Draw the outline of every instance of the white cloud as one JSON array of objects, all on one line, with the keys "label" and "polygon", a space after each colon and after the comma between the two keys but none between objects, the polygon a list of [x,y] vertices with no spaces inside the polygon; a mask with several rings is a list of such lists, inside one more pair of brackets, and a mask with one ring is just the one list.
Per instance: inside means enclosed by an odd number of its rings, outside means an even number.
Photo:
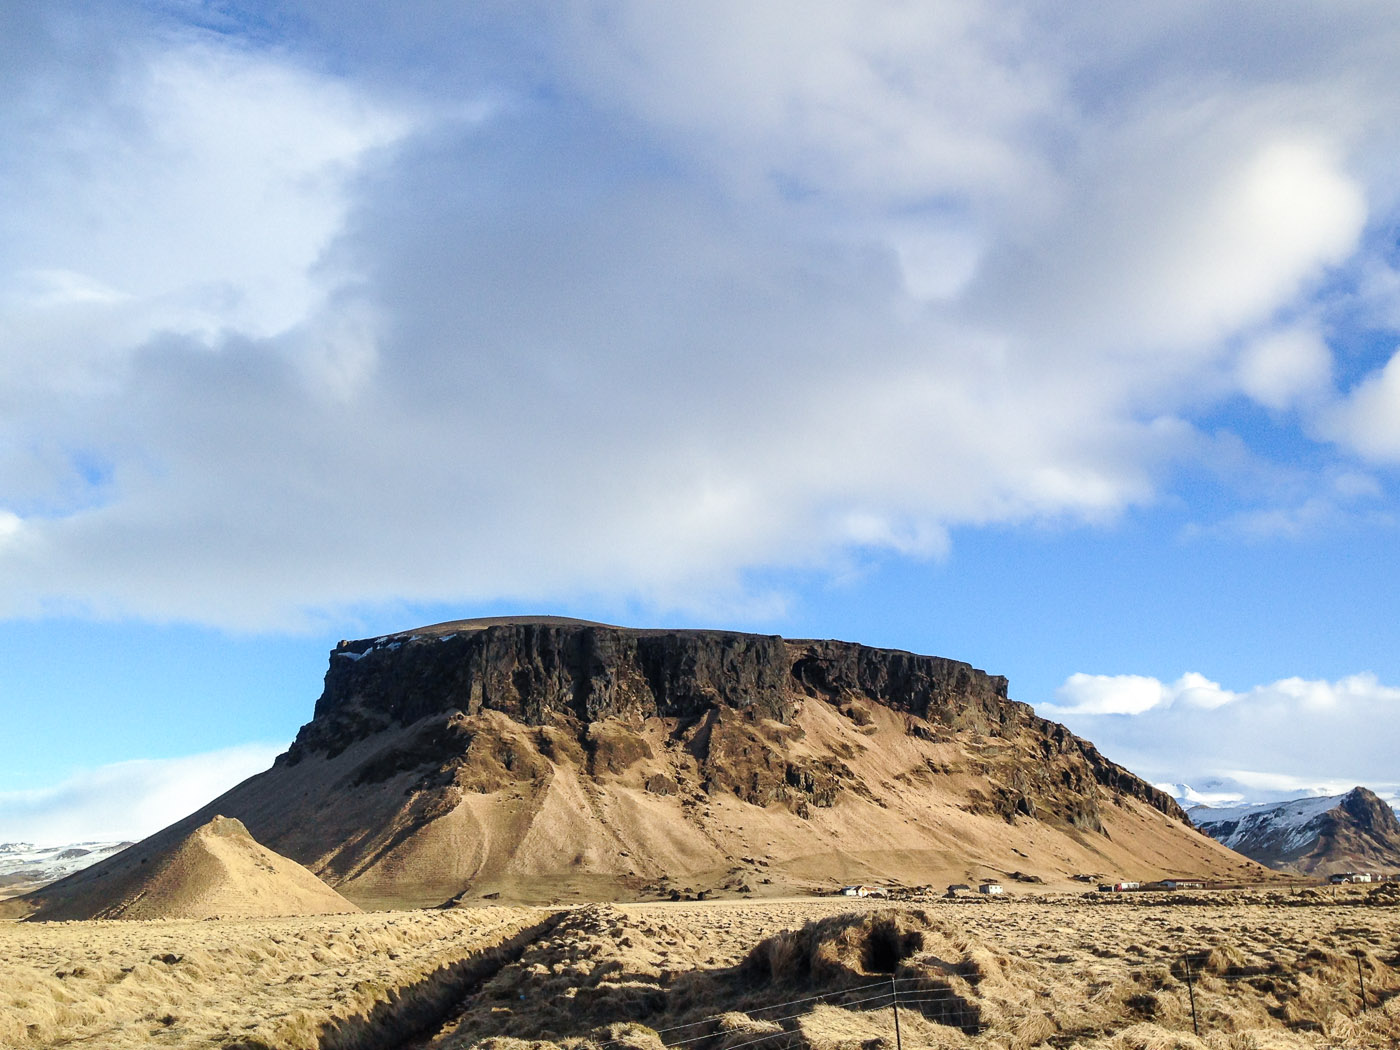
[{"label": "white cloud", "polygon": [[42,845],[61,845],[74,842],[140,839],[183,817],[250,776],[267,769],[283,747],[266,744],[245,744],[212,752],[176,758],[125,761],[76,773],[61,783],[48,788],[0,792],[0,841],[24,841]]},{"label": "white cloud", "polygon": [[[121,364],[142,344],[161,331],[193,332],[207,341],[231,330],[252,338],[272,335],[300,322],[321,303],[324,292],[315,269],[325,248],[343,224],[349,200],[348,183],[362,157],[406,133],[411,118],[351,86],[206,34],[187,32],[147,37],[95,15],[93,34],[111,34],[103,44],[76,36],[53,44],[52,64],[18,89],[0,110],[0,130],[8,146],[0,171],[18,204],[0,211],[0,332],[4,338],[0,375],[10,393],[89,393],[121,382]],[[64,48],[100,50],[98,70],[88,69]],[[54,33],[70,33],[74,24],[56,15]]]},{"label": "white cloud", "polygon": [[1368,376],[1351,391],[1346,399],[1335,407],[1325,420],[1324,431],[1336,439],[1345,443],[1370,460],[1391,464],[1400,462],[1400,352],[1396,352],[1384,367]]},{"label": "white cloud", "polygon": [[1154,678],[1130,675],[1108,676],[1075,673],[1056,691],[1057,705],[1043,705],[1043,712],[1052,717],[1071,713],[1100,714],[1137,714],[1168,702],[1168,688]]},{"label": "white cloud", "polygon": [[1324,142],[1279,138],[1266,144],[1229,176],[1201,216],[1204,250],[1196,258],[1207,265],[1191,266],[1192,288],[1184,298],[1203,298],[1210,313],[1221,318],[1227,330],[1239,321],[1235,311],[1264,314],[1273,309],[1303,280],[1325,266],[1340,262],[1354,250],[1367,215],[1363,188],[1345,172],[1340,155]]},{"label": "white cloud", "polygon": [[1400,689],[1381,685],[1375,675],[1368,672],[1349,676],[1334,682],[1291,677],[1256,687],[1245,693],[1231,692],[1197,672],[1188,672],[1172,683],[1164,683],[1154,678],[1134,675],[1105,676],[1074,673],[1056,691],[1056,705],[1043,705],[1043,710],[1054,716],[1085,714],[1099,715],[1112,714],[1137,715],[1153,709],[1182,704],[1193,708],[1210,709],[1242,701],[1261,705],[1293,702],[1313,709],[1328,709],[1351,703],[1375,702],[1400,704]]},{"label": "white cloud", "polygon": [[1134,675],[1105,676],[1074,673],[1056,691],[1056,705],[1043,705],[1043,711],[1052,717],[1079,714],[1109,714],[1138,715],[1157,707],[1167,707],[1180,703],[1199,708],[1213,708],[1239,699],[1239,694],[1231,693],[1198,673],[1188,672],[1173,683],[1164,683],[1154,678]]},{"label": "white cloud", "polygon": [[[127,350],[154,332],[169,329],[211,337],[230,327],[252,337],[272,335],[302,320],[321,298],[313,267],[346,216],[349,177],[366,153],[405,134],[411,121],[347,85],[261,55],[199,38],[144,42],[96,111],[49,113],[50,123],[13,135],[24,156],[7,162],[9,180],[25,194],[27,206],[4,213],[7,246],[0,248],[0,273],[6,277],[8,338],[42,337],[46,313],[75,303],[126,304],[122,325],[109,335],[98,322],[88,331],[112,352]],[[72,353],[68,342],[52,349]],[[24,349],[44,349],[42,340]]]},{"label": "white cloud", "polygon": [[1330,389],[1332,359],[1330,351],[1319,333],[1303,326],[1266,333],[1246,346],[1236,366],[1239,386],[1249,396],[1266,407],[1283,411],[1301,400],[1318,399]]},{"label": "white cloud", "polygon": [[921,203],[936,193],[983,193],[990,187],[1023,186],[1043,167],[1042,158],[1023,148],[1020,140],[1053,115],[1053,105],[1061,100],[1063,71],[1049,68],[1025,45],[1028,16],[1014,8],[956,2],[915,6],[888,4],[815,9],[794,0],[759,6],[728,0],[721,4],[658,6],[643,2],[618,3],[608,19],[598,19],[588,5],[571,5],[571,16],[559,20],[551,35],[558,59],[581,91],[634,112],[692,157],[743,187],[770,186],[866,200],[881,208],[890,200]]},{"label": "white cloud", "polygon": [[1360,783],[1390,798],[1399,788],[1393,760],[1400,744],[1400,687],[1386,685],[1365,671],[1333,681],[1290,677],[1241,691],[1229,690],[1195,672],[1168,684],[1147,676],[1072,675],[1056,693],[1057,704],[1039,707],[1041,714],[1062,721],[1091,740],[1106,754],[1153,781],[1183,784],[1216,801],[1269,801],[1311,794],[1336,794]]},{"label": "white cloud", "polygon": [[[1395,92],[1356,90],[1353,45],[1374,33],[1367,20],[1316,26],[1289,70],[1207,49],[1222,27],[1169,8],[1133,26],[1031,14],[1020,4],[873,5],[856,13],[738,4],[452,10],[411,4],[391,28],[309,0],[298,10],[325,53],[137,22],[78,46],[51,25],[0,108],[4,174],[26,205],[0,210],[0,488],[1,616],[70,611],[266,628],[363,603],[610,595],[663,605],[771,607],[745,584],[749,570],[839,567],[870,551],[940,557],[958,526],[1048,520],[1101,523],[1158,498],[1167,471],[1206,445],[1187,420],[1236,387],[1274,408],[1302,402],[1325,377],[1325,348],[1294,333],[1235,352],[1235,343],[1303,310],[1327,268],[1348,263],[1373,207],[1363,162]],[[1282,30],[1263,17],[1231,32],[1272,39]],[[1378,53],[1367,74],[1392,76]]]},{"label": "white cloud", "polygon": [[1394,525],[1394,517],[1386,507],[1384,487],[1375,476],[1352,469],[1334,469],[1321,472],[1297,471],[1277,471],[1265,484],[1265,504],[1237,512],[1210,526],[1193,525],[1184,532],[1190,538],[1211,534],[1230,536],[1252,540],[1312,538],[1336,533],[1361,523],[1389,529]]}]

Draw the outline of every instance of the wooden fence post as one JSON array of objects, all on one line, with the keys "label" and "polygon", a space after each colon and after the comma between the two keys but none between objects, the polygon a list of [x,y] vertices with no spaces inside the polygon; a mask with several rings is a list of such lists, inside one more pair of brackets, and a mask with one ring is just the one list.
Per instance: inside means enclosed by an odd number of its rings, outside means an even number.
[{"label": "wooden fence post", "polygon": [[902,1044],[899,1014],[898,991],[894,974],[892,972],[891,979],[891,986],[893,1001],[894,1022],[896,1039],[896,1050],[902,1050]]},{"label": "wooden fence post", "polygon": [[1189,955],[1184,955],[1183,959],[1188,986],[1188,992],[1192,1016],[1194,1034],[1199,1038],[1199,1030],[1192,978],[1191,967]]}]

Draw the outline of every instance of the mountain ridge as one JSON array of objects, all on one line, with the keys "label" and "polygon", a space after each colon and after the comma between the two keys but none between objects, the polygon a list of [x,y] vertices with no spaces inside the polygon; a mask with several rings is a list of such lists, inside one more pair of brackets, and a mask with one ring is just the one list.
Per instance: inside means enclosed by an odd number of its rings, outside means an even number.
[{"label": "mountain ridge", "polygon": [[1400,821],[1391,807],[1366,787],[1358,786],[1341,795],[1302,798],[1271,804],[1223,808],[1194,807],[1187,812],[1200,829],[1225,845],[1271,867],[1310,874],[1327,875],[1352,870],[1400,870]]},{"label": "mountain ridge", "polygon": [[795,640],[729,631],[633,629],[555,618],[510,617],[440,624],[336,645],[312,717],[273,766],[157,836],[178,834],[216,811],[241,819],[260,842],[300,863],[363,906],[436,904],[453,897],[500,895],[519,900],[631,897],[697,891],[774,894],[860,880],[920,884],[1022,874],[1067,882],[1077,872],[1146,878],[1262,871],[1195,831],[1173,799],[1102,756],[1094,746],[1007,696],[1007,680],[960,661],[830,640]]},{"label": "mountain ridge", "polygon": [[76,842],[55,846],[40,846],[27,842],[0,842],[0,898],[20,895],[97,863],[119,852],[133,843],[129,840],[118,841],[105,840]]}]

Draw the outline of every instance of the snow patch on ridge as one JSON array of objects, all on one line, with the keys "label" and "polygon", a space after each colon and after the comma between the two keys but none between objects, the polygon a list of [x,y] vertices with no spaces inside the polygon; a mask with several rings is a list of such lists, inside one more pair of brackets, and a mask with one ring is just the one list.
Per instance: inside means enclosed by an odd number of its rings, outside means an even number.
[{"label": "snow patch on ridge", "polygon": [[[1318,836],[1317,819],[1340,804],[1345,795],[1337,795],[1293,800],[1272,805],[1219,808],[1200,806],[1188,810],[1188,814],[1196,825],[1233,850],[1250,839],[1257,839],[1263,834],[1278,835],[1280,852],[1292,852]],[[1234,828],[1225,832],[1225,826],[1232,824]],[[1218,829],[1225,834],[1217,834],[1211,829]]]},{"label": "snow patch on ridge", "polygon": [[130,845],[128,841],[108,842],[85,842],[49,847],[40,847],[24,842],[0,843],[0,878],[37,884],[55,881],[107,858]]},{"label": "snow patch on ridge", "polygon": [[347,649],[337,649],[332,651],[332,656],[344,657],[353,661],[358,661],[374,653],[382,651],[392,652],[401,648],[406,644],[416,644],[424,641],[435,642],[446,642],[456,638],[458,634],[454,633],[443,636],[427,636],[420,634],[414,634],[406,638],[400,637],[393,641],[388,640],[390,636],[382,636],[374,640],[372,644],[362,651]]}]

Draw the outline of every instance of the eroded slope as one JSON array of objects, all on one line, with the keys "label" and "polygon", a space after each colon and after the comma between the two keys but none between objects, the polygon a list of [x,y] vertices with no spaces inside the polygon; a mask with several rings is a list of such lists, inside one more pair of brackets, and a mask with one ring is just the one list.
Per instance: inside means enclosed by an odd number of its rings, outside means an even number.
[{"label": "eroded slope", "polygon": [[466,894],[538,901],[712,892],[770,894],[854,881],[932,883],[1014,873],[1056,882],[1081,873],[1147,878],[1169,875],[1248,875],[1249,864],[1193,830],[1173,800],[1102,756],[1089,744],[1007,696],[1007,682],[956,661],[845,643],[702,631],[642,631],[547,619],[446,624],[336,647],[314,717],[276,764],[162,835],[177,835],[216,811],[238,816],[261,842],[301,863],[361,905],[422,905]]}]

